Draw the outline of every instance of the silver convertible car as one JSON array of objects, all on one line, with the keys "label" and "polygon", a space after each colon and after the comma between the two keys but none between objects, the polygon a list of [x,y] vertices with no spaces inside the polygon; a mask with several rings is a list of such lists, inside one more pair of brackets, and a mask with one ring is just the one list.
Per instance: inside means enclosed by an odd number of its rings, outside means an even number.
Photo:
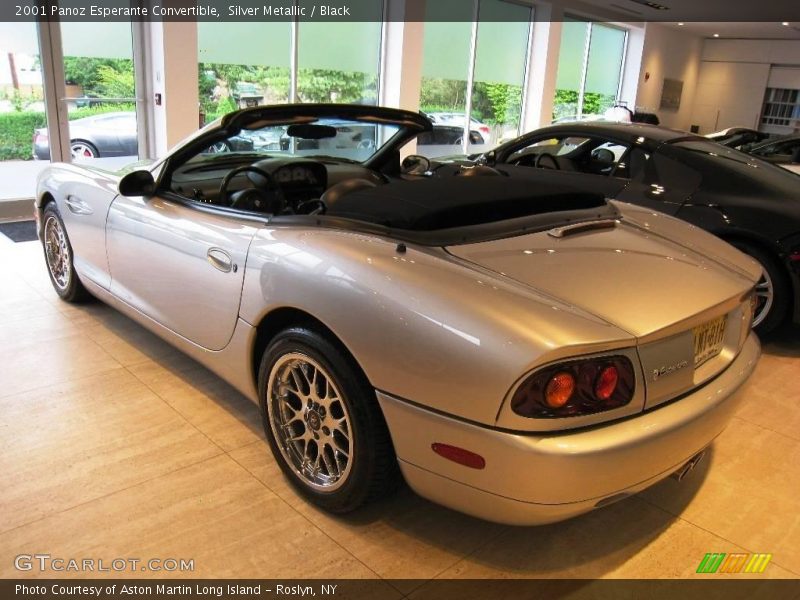
[{"label": "silver convertible car", "polygon": [[[52,165],[39,178],[36,206],[38,228],[53,286],[66,302],[92,295],[109,303],[219,374],[261,407],[266,438],[286,477],[311,501],[333,512],[349,512],[393,488],[402,478],[423,497],[490,521],[535,525],[565,519],[624,498],[676,472],[686,473],[729,422],[761,351],[751,328],[754,287],[762,272],[752,260],[708,233],[663,214],[561,186],[537,186],[483,166],[463,168],[444,176],[416,169],[417,159],[401,161],[399,150],[432,128],[421,114],[379,107],[335,105],[292,105],[250,108],[227,115],[194,135],[162,160],[113,173],[65,164]],[[274,149],[214,153],[208,149],[242,133],[289,139]]]}]

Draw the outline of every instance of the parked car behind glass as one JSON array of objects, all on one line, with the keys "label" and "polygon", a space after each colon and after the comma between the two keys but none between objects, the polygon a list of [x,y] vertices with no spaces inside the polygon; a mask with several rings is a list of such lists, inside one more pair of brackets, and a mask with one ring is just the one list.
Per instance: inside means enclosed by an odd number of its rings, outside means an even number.
[{"label": "parked car behind glass", "polygon": [[[69,121],[70,149],[73,160],[120,156],[138,156],[138,147],[136,117],[135,112],[109,112]],[[50,160],[49,137],[46,127],[34,130],[33,139],[33,155],[35,159]]]}]

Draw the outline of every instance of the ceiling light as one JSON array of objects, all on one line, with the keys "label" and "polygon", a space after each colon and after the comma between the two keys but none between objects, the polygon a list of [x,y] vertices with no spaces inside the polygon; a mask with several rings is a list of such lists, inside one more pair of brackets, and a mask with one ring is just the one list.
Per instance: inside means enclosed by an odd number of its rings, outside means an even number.
[{"label": "ceiling light", "polygon": [[789,22],[784,22],[780,23],[784,26],[788,26],[787,27],[789,26]]},{"label": "ceiling light", "polygon": [[683,22],[679,22],[678,25],[680,26],[684,26],[684,23]]},{"label": "ceiling light", "polygon": [[721,36],[717,33],[714,33],[713,36],[714,38],[718,38]]}]

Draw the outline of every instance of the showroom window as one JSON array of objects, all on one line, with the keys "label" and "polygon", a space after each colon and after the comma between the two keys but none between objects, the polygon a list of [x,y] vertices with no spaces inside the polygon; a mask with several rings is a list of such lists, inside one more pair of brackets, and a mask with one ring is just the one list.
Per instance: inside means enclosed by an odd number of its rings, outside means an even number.
[{"label": "showroom window", "polygon": [[[66,96],[64,97],[69,113],[68,127],[72,161],[87,162],[110,169],[119,168],[137,158],[139,154],[136,110],[137,92],[135,82],[132,28],[130,22],[108,22],[101,28],[94,23],[76,22],[64,22],[60,25],[62,45]],[[37,152],[47,154],[40,147]]]},{"label": "showroom window", "polygon": [[793,133],[800,125],[800,90],[790,89],[767,88],[765,98],[761,120],[762,126],[772,126],[767,130],[771,133],[788,134]]},{"label": "showroom window", "polygon": [[[371,2],[366,5],[374,11],[373,19],[363,22],[198,22],[198,79],[201,116],[204,122],[209,122],[231,111],[249,106],[293,102],[377,104],[381,46],[382,4]],[[331,40],[347,40],[339,44]]]},{"label": "showroom window", "polygon": [[[457,152],[479,152],[519,133],[532,15],[532,8],[503,0],[477,0],[471,3],[460,0],[443,0],[427,4],[423,46],[423,63],[419,109],[429,115],[434,124],[434,133],[418,141],[418,153],[433,156]],[[469,136],[464,135],[466,122],[469,122]],[[446,19],[461,19],[457,23]]]},{"label": "showroom window", "polygon": [[627,31],[607,24],[595,23],[568,17],[563,23],[553,113],[553,122],[576,120],[589,116],[601,115],[615,104],[619,92],[627,42]]},{"label": "showroom window", "polygon": [[[298,50],[297,101],[304,102],[331,103],[335,102],[377,105],[381,38],[381,15],[377,14],[374,22],[344,22],[336,23],[303,21],[298,24]],[[347,41],[333,44],[330,40]],[[358,42],[349,43],[350,39]]]},{"label": "showroom window", "polygon": [[[0,191],[0,199],[18,200],[35,195],[36,178],[50,160],[82,162],[113,170],[146,153],[139,148],[139,132],[137,113],[143,110],[141,103],[138,109],[134,58],[134,38],[131,22],[115,21],[101,24],[72,21],[41,24],[32,22],[0,23],[0,49],[3,59],[0,63],[0,175],[5,183]],[[40,50],[40,38],[46,39],[50,49]]]},{"label": "showroom window", "polygon": [[[204,122],[209,122],[231,111],[249,106],[288,102],[290,94],[290,67],[292,23],[286,22],[202,22],[198,22],[198,80],[201,117]],[[227,40],[224,44],[219,40]]]}]

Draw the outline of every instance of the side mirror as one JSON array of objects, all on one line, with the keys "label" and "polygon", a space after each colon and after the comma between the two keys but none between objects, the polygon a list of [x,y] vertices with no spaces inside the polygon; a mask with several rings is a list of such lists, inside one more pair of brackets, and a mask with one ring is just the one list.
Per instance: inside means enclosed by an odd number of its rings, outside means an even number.
[{"label": "side mirror", "polygon": [[152,173],[148,170],[137,170],[126,174],[120,181],[118,187],[119,193],[124,196],[134,197],[137,196],[149,196],[154,194],[155,190],[155,182]]}]

